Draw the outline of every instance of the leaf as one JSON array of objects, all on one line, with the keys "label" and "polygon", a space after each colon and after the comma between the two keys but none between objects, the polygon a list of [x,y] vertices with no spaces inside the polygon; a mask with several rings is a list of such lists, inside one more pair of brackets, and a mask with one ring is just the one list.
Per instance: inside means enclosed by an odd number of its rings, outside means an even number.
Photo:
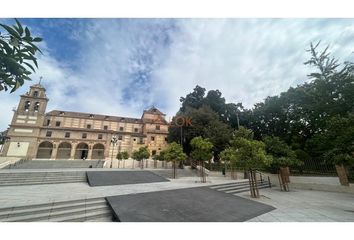
[{"label": "leaf", "polygon": [[21,38],[19,34],[14,30],[10,27],[6,25],[2,24],[0,24],[0,26],[1,26],[7,30],[9,34],[19,39]]},{"label": "leaf", "polygon": [[39,37],[36,37],[31,41],[36,42],[41,42],[43,39]]},{"label": "leaf", "polygon": [[14,87],[12,89],[10,93],[12,93],[18,89],[21,85],[20,82],[16,81],[16,83]]},{"label": "leaf", "polygon": [[31,69],[32,69],[33,72],[35,72],[35,68],[34,70],[33,66],[26,62],[24,62],[22,63],[26,65]]},{"label": "leaf", "polygon": [[25,28],[25,37],[28,38],[31,36],[29,29],[26,27]]},{"label": "leaf", "polygon": [[6,50],[7,54],[11,54],[12,50],[8,43],[0,39],[0,44],[2,44],[3,48]]},{"label": "leaf", "polygon": [[37,46],[30,42],[28,42],[29,45],[36,50],[43,54],[42,52]]},{"label": "leaf", "polygon": [[24,30],[23,29],[23,28],[20,22],[15,18],[16,24],[17,22],[18,30],[20,31],[18,31],[20,35],[22,35]]},{"label": "leaf", "polygon": [[38,64],[36,58],[32,58],[34,59],[32,60],[38,69]]},{"label": "leaf", "polygon": [[16,38],[12,38],[10,41],[10,45],[15,46],[13,47],[18,47],[19,45],[19,43],[17,39]]}]

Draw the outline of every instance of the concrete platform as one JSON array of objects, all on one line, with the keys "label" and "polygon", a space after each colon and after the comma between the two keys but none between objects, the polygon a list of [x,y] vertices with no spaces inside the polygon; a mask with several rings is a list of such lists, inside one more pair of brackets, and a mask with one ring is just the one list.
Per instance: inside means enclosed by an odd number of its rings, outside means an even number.
[{"label": "concrete platform", "polygon": [[164,182],[168,182],[169,180],[152,172],[148,171],[115,171],[111,172],[105,171],[88,171],[87,174],[88,184],[93,187],[96,186],[102,186],[119,185],[132,184],[145,183]]},{"label": "concrete platform", "polygon": [[196,187],[183,189],[143,193],[115,196],[106,198],[109,204],[112,208],[116,217],[122,222],[243,222],[275,209],[274,207],[240,197],[213,190],[207,187]]}]

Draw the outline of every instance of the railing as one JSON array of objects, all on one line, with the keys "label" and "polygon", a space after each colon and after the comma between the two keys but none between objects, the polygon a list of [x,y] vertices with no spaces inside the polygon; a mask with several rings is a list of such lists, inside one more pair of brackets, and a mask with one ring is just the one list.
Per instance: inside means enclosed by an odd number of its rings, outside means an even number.
[{"label": "railing", "polygon": [[269,188],[271,188],[271,184],[270,177],[269,175],[265,174],[264,173],[257,170],[255,171],[256,173],[257,175],[258,173],[261,183],[265,182],[265,180],[266,178],[269,186]]},{"label": "railing", "polygon": [[0,169],[4,168],[5,167],[10,164],[11,164],[11,161],[7,161],[0,164]]},{"label": "railing", "polygon": [[206,167],[202,165],[203,163],[202,161],[202,164],[198,164],[198,162],[194,160],[190,160],[191,164],[191,167],[195,169],[197,172],[197,176],[198,174],[201,179],[201,182],[205,183],[206,182],[206,178],[209,174],[209,170],[205,168]]},{"label": "railing", "polygon": [[319,176],[336,176],[336,171],[334,166],[335,165],[326,163],[322,160],[318,159],[306,159],[301,166],[297,167],[291,167],[290,170],[291,174],[296,175]]},{"label": "railing", "polygon": [[9,168],[8,169],[14,168],[18,165],[22,164],[28,161],[30,161],[30,159],[26,158],[27,159],[22,159],[14,163],[10,164],[5,168]]}]

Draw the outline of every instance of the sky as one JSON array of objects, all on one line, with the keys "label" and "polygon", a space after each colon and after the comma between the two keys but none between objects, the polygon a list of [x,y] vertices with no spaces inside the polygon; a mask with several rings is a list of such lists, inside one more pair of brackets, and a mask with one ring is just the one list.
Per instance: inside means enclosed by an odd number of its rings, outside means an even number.
[{"label": "sky", "polygon": [[[141,117],[143,110],[155,106],[170,117],[176,113],[180,106],[179,98],[193,91],[197,84],[209,90],[216,89],[221,91],[227,102],[242,102],[245,107],[252,108],[255,103],[262,101],[268,96],[277,95],[291,87],[309,81],[307,74],[316,70],[302,64],[311,57],[307,51],[311,42],[316,43],[321,40],[321,49],[329,45],[331,53],[342,61],[353,60],[354,45],[350,44],[354,38],[354,19],[56,19],[49,19],[19,19],[24,25],[29,27],[33,34],[41,37],[45,40],[40,44],[43,54],[38,56],[39,69],[32,76],[33,81],[28,81],[18,90],[13,93],[0,92],[0,130],[5,130],[10,122],[13,115],[12,109],[18,105],[20,95],[28,91],[30,85],[37,83],[41,75],[49,100],[47,111],[54,110],[75,111],[99,114],[132,117]],[[14,19],[0,19],[0,23],[13,24]]]}]

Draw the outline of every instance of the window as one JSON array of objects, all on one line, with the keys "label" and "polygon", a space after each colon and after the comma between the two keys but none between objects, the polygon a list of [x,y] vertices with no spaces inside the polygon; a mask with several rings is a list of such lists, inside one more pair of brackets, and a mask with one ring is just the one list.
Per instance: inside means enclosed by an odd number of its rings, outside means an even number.
[{"label": "window", "polygon": [[142,144],[144,143],[144,141],[142,137],[139,139],[139,143]]},{"label": "window", "polygon": [[122,131],[125,129],[122,127],[120,127],[119,130]]},{"label": "window", "polygon": [[166,143],[168,140],[168,138],[166,136],[165,139]]},{"label": "window", "polygon": [[59,127],[61,123],[60,121],[56,121],[56,127]]},{"label": "window", "polygon": [[91,129],[91,124],[87,124],[87,129]]},{"label": "window", "polygon": [[37,112],[38,112],[40,104],[39,102],[36,102],[34,106],[34,111]]},{"label": "window", "polygon": [[104,130],[108,130],[108,126],[106,124],[104,127]]},{"label": "window", "polygon": [[47,123],[46,126],[49,126],[50,124],[50,119],[47,119]]},{"label": "window", "polygon": [[134,128],[134,132],[138,132],[140,130],[138,128]]},{"label": "window", "polygon": [[52,135],[52,131],[47,131],[46,133],[46,137],[51,137]]},{"label": "window", "polygon": [[122,140],[123,139],[122,135],[119,135],[118,138],[118,140]]},{"label": "window", "polygon": [[102,139],[103,137],[103,135],[102,134],[98,134],[98,139]]},{"label": "window", "polygon": [[152,150],[152,156],[156,155],[156,150]]},{"label": "window", "polygon": [[86,139],[87,137],[87,133],[83,133],[82,136],[83,139]]},{"label": "window", "polygon": [[26,101],[24,106],[24,110],[27,111],[29,110],[31,102],[30,104],[30,101]]},{"label": "window", "polygon": [[133,141],[136,141],[136,138],[134,138]]},{"label": "window", "polygon": [[151,136],[151,141],[154,141],[155,139],[155,137],[153,136]]},{"label": "window", "polygon": [[160,130],[160,125],[156,125],[156,130]]},{"label": "window", "polygon": [[70,132],[66,132],[65,134],[65,138],[70,138]]},{"label": "window", "polygon": [[39,94],[38,91],[34,91],[33,96],[34,97],[38,97]]}]

